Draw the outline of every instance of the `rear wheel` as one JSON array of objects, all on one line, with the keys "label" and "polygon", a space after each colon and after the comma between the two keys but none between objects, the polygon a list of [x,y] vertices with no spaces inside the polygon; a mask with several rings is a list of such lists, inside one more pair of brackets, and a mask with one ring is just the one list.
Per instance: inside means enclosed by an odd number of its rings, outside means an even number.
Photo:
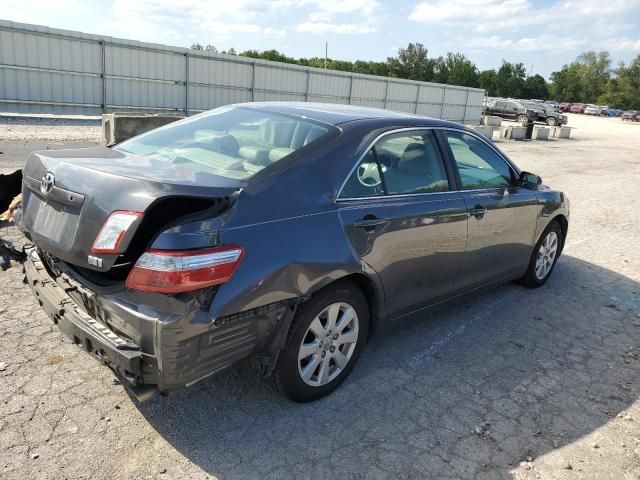
[{"label": "rear wheel", "polygon": [[544,231],[536,245],[532,254],[527,272],[519,281],[528,288],[536,288],[542,286],[549,278],[554,268],[561,251],[563,240],[562,230],[558,221],[553,221]]},{"label": "rear wheel", "polygon": [[518,115],[517,120],[519,123],[523,123],[528,121],[527,116],[523,115]]},{"label": "rear wheel", "polygon": [[327,395],[337,388],[351,372],[366,342],[369,322],[369,309],[366,299],[360,290],[350,282],[344,281],[321,291],[300,307],[292,324],[284,350],[280,354],[274,374],[276,385],[287,397],[296,402],[309,402]]},{"label": "rear wheel", "polygon": [[555,117],[548,117],[546,120],[547,125],[551,126],[555,126],[557,125],[557,121]]}]

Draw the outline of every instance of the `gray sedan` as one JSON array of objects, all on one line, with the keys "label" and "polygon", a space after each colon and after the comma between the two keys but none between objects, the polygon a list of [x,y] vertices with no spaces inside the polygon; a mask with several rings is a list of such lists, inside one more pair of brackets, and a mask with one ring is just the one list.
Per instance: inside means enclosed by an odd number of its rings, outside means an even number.
[{"label": "gray sedan", "polygon": [[279,388],[294,401],[311,401],[332,392],[349,374],[378,324],[445,304],[480,289],[516,279],[529,288],[546,283],[563,248],[568,229],[569,205],[564,193],[544,187],[536,175],[521,171],[487,139],[456,123],[361,107],[300,103],[255,103],[222,107],[151,131],[114,147],[34,152],[24,168],[23,209],[16,218],[33,245],[25,265],[27,281],[41,305],[75,344],[110,367],[138,399],[190,385],[247,359],[265,375],[273,375]]}]

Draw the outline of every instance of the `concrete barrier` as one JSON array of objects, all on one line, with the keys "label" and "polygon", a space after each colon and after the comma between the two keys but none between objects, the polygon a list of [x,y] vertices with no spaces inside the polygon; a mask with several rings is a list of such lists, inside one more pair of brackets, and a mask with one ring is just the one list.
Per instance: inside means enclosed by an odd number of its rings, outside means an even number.
[{"label": "concrete barrier", "polygon": [[572,127],[561,126],[551,127],[551,136],[555,138],[562,139],[569,139],[571,133]]},{"label": "concrete barrier", "polygon": [[183,117],[175,115],[135,115],[124,113],[102,114],[102,130],[105,141],[108,146],[116,144],[135,136],[183,118]]},{"label": "concrete barrier", "polygon": [[500,130],[499,138],[504,139],[510,140],[512,137],[512,133],[513,127],[511,126],[502,126],[501,125]]},{"label": "concrete barrier", "polygon": [[501,126],[502,121],[502,117],[492,116],[483,116],[483,124],[487,126]]},{"label": "concrete barrier", "polygon": [[491,126],[483,125],[479,125],[481,126],[477,126],[471,127],[474,129],[473,130],[491,140],[492,140],[495,127]]},{"label": "concrete barrier", "polygon": [[537,140],[547,140],[549,139],[550,129],[546,127],[538,126],[534,126],[533,131],[532,139]]},{"label": "concrete barrier", "polygon": [[560,139],[569,139],[570,137],[572,127],[567,127],[563,126],[561,127],[556,127],[557,133],[557,137]]},{"label": "concrete barrier", "polygon": [[512,130],[511,135],[511,139],[516,140],[524,140],[526,131],[526,127],[516,126],[512,127],[510,127]]}]

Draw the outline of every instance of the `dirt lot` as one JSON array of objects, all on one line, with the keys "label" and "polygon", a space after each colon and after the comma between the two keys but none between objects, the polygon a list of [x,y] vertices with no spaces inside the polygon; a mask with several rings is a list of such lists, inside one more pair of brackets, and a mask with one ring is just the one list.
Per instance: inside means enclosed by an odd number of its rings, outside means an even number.
[{"label": "dirt lot", "polygon": [[[546,183],[564,190],[571,199],[571,224],[566,249],[549,283],[534,291],[510,284],[468,300],[447,310],[385,326],[368,346],[352,376],[334,395],[310,405],[291,404],[249,369],[237,369],[178,393],[135,406],[108,370],[87,357],[61,335],[32,298],[17,266],[0,275],[0,476],[5,479],[119,478],[338,478],[351,479],[414,478],[640,479],[640,140],[640,124],[624,124],[618,119],[570,115],[573,140],[498,143],[523,168],[540,174]],[[43,146],[84,145],[95,141],[98,129],[91,125],[16,125],[0,118],[0,169],[21,165],[25,151]],[[0,233],[16,239],[15,229],[7,228]]]}]

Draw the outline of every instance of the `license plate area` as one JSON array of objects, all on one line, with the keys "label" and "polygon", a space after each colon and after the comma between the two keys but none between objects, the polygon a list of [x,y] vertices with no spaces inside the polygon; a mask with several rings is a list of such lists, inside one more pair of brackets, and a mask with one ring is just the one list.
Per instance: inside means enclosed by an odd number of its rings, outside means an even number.
[{"label": "license plate area", "polygon": [[31,234],[41,240],[44,245],[50,245],[60,249],[66,250],[70,249],[74,242],[76,236],[81,207],[65,205],[54,202],[48,202],[42,199],[37,195],[30,191],[25,189],[25,206],[23,220],[24,225]]}]

